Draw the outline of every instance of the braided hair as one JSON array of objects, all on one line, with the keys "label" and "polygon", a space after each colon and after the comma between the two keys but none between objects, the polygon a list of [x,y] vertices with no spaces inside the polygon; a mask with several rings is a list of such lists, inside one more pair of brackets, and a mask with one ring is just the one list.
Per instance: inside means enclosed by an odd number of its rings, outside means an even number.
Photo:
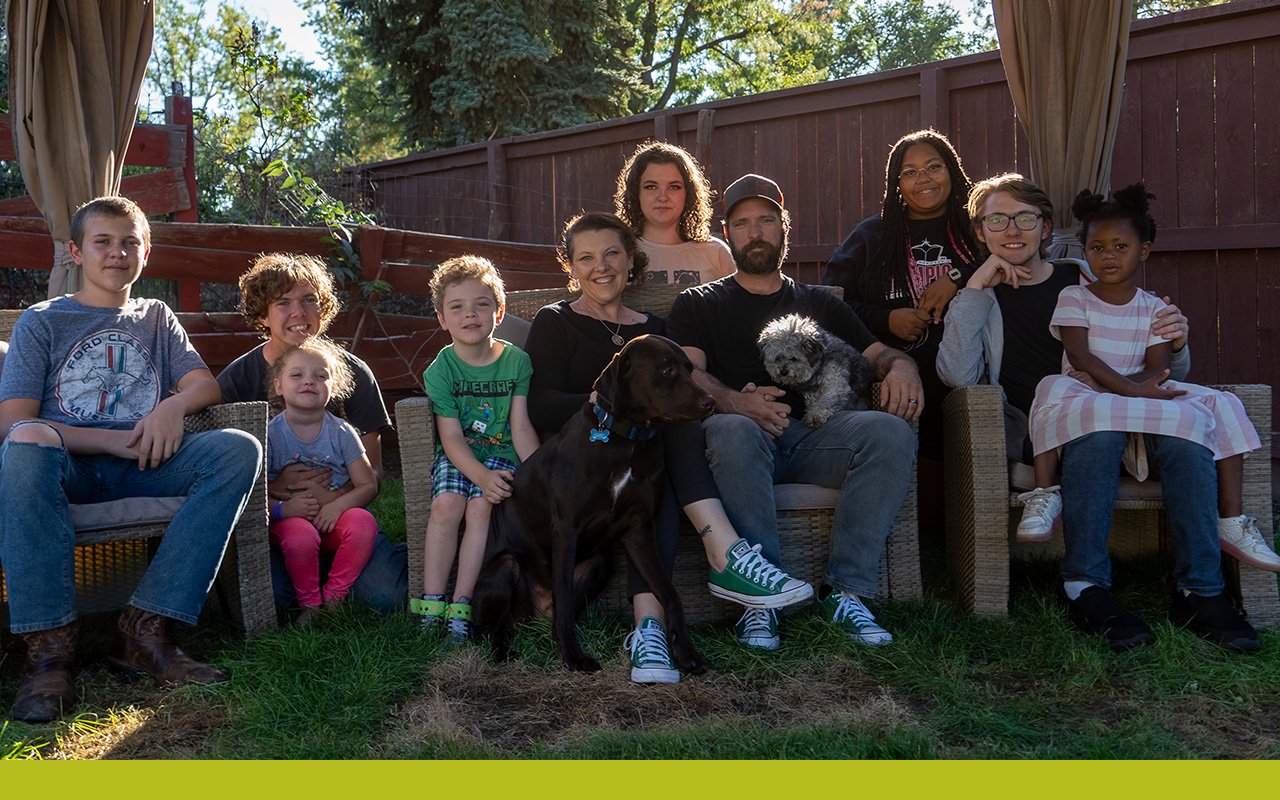
[{"label": "braided hair", "polygon": [[951,189],[947,202],[946,216],[948,228],[959,251],[957,255],[965,265],[975,265],[980,251],[966,209],[966,202],[972,185],[954,148],[944,135],[930,128],[906,134],[894,144],[886,165],[884,194],[882,208],[882,233],[879,245],[869,262],[869,268],[862,271],[858,278],[862,292],[866,297],[887,297],[894,287],[902,287],[915,298],[908,262],[909,236],[905,202],[901,193],[898,179],[906,152],[913,145],[924,144],[935,148],[950,175]]},{"label": "braided hair", "polygon": [[1141,242],[1154,242],[1157,230],[1156,222],[1150,213],[1150,202],[1155,196],[1146,191],[1145,183],[1139,181],[1114,192],[1111,200],[1086,188],[1078,194],[1072,204],[1072,213],[1080,222],[1080,236],[1082,243],[1086,241],[1090,225],[1102,220],[1125,220],[1131,223]]}]

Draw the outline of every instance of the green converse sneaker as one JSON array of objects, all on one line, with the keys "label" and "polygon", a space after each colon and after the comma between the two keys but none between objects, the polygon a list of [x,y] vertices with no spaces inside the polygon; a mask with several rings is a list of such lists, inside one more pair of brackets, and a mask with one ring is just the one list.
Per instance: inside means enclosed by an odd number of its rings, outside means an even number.
[{"label": "green converse sneaker", "polygon": [[409,607],[410,612],[421,616],[421,632],[425,635],[436,635],[443,631],[447,605],[442,594],[420,598],[410,598]]},{"label": "green converse sneaker", "polygon": [[893,639],[891,634],[876,623],[873,615],[864,603],[857,596],[833,590],[819,603],[825,618],[830,620],[840,627],[854,640],[869,645],[883,645],[891,643]]},{"label": "green converse sneaker", "polygon": [[448,603],[445,610],[444,621],[446,632],[446,640],[449,645],[454,647],[461,646],[473,638],[472,607],[469,601]]},{"label": "green converse sneaker", "polygon": [[629,634],[623,644],[629,652],[632,666],[631,681],[640,684],[665,683],[678,683],[681,676],[672,659],[668,646],[665,630],[661,622],[654,617],[646,616],[641,620],[640,625]]},{"label": "green converse sneaker", "polygon": [[741,537],[726,551],[728,562],[723,572],[708,568],[708,588],[712,595],[740,604],[749,608],[768,609],[786,607],[813,597],[813,587],[807,582],[793,578],[761,556],[761,545],[751,546]]},{"label": "green converse sneaker", "polygon": [[740,644],[750,647],[765,650],[777,650],[780,646],[780,638],[778,632],[778,621],[777,612],[771,609],[762,609],[748,608],[735,626],[735,635]]}]

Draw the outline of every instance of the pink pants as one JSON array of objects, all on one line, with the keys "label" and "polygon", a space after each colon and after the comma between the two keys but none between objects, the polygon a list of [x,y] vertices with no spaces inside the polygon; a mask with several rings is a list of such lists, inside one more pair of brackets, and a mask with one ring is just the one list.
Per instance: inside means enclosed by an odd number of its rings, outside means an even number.
[{"label": "pink pants", "polygon": [[[301,606],[319,606],[323,600],[344,598],[370,558],[377,532],[377,524],[372,514],[364,508],[351,508],[341,514],[332,533],[323,534],[309,521],[300,517],[288,518],[270,523],[270,538],[282,551],[286,568]],[[334,553],[333,563],[322,592],[319,571],[319,553]]]}]

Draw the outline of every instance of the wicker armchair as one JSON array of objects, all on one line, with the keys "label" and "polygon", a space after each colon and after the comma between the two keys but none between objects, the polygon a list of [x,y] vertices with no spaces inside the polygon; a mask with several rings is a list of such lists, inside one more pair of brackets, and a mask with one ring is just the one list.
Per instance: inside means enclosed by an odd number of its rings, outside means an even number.
[{"label": "wicker armchair", "polygon": [[[431,485],[430,472],[434,456],[434,421],[429,397],[414,397],[399,401],[395,407],[404,481],[410,596],[419,596],[422,590],[425,533],[430,511]],[[837,490],[805,484],[785,484],[774,487],[780,533],[784,543],[782,566],[792,575],[816,582],[822,579],[828,558],[830,530]],[[922,593],[916,507],[916,488],[913,482],[890,534],[879,570],[879,595],[895,599],[918,598]],[[706,559],[697,537],[685,519],[677,549],[674,583],[684,603],[687,619],[692,623],[729,619],[742,609],[710,595],[706,588]],[[674,298],[685,286],[658,285],[627,289],[623,301],[630,307],[664,316],[669,313]],[[507,313],[530,320],[542,306],[573,296],[565,289],[513,291],[507,294]],[[625,585],[624,555],[620,544],[614,554],[614,575],[600,598],[601,607],[610,613],[630,614]]]},{"label": "wicker armchair", "polygon": [[[984,385],[953,390],[945,401],[947,548],[948,565],[966,609],[979,615],[1002,617],[1008,613],[1009,559],[1014,554],[1052,556],[1062,555],[1061,536],[1045,544],[1018,544],[1012,537],[1018,517],[1010,512],[1021,507],[1015,496],[1030,487],[1030,468],[1018,465],[1011,471],[1006,459],[1002,389]],[[1167,548],[1159,483],[1152,481],[1140,483],[1127,476],[1121,480],[1110,544],[1113,554],[1126,554]],[[1262,450],[1245,460],[1244,511],[1258,518],[1261,531],[1272,532],[1270,441],[1271,423],[1271,388],[1264,385],[1234,385],[1217,387],[1238,395],[1262,439]],[[1280,625],[1280,597],[1275,574],[1242,565],[1227,557],[1224,562],[1230,588],[1237,592],[1250,621],[1259,628]]]},{"label": "wicker armchair", "polygon": [[[125,605],[154,552],[154,539],[164,535],[168,521],[130,519],[128,501],[114,501],[124,509],[124,518],[111,526],[76,530],[75,575],[77,604],[81,614],[110,610]],[[208,603],[216,604],[250,636],[275,628],[277,622],[271,585],[267,524],[267,493],[265,466],[233,533]],[[267,409],[265,401],[215,405],[185,419],[188,433],[232,427],[252,434],[263,444],[265,452]],[[7,340],[21,310],[0,310],[0,340]],[[0,607],[7,617],[7,591],[0,568]]]}]

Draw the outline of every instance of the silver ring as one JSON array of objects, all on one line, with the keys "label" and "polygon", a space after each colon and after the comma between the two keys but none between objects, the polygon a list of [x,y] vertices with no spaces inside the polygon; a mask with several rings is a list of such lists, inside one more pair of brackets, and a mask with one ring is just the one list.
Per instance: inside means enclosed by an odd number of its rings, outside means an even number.
[{"label": "silver ring", "polygon": [[918,404],[918,400],[915,398],[909,398],[908,401],[909,404]]}]

